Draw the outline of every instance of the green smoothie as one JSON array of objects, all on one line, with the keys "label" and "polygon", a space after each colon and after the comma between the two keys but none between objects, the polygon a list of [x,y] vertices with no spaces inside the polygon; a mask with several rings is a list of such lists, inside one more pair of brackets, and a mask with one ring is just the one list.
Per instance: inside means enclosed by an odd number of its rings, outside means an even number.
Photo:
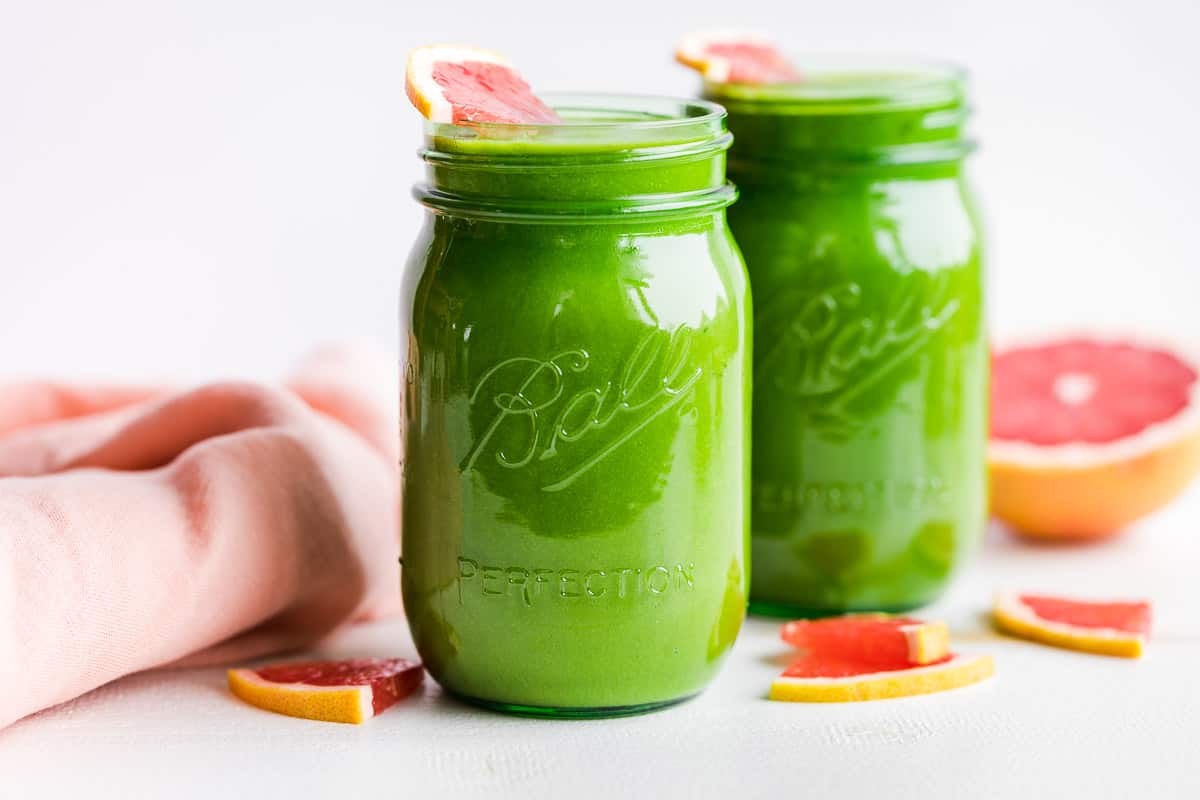
[{"label": "green smoothie", "polygon": [[415,642],[430,673],[449,691],[467,700],[509,712],[561,716],[597,716],[641,712],[698,693],[716,673],[744,618],[748,586],[749,308],[744,267],[725,223],[725,208],[735,198],[723,175],[728,138],[721,109],[706,103],[584,96],[554,102],[567,123],[554,126],[431,126],[424,152],[429,180],[415,191],[430,212],[409,261],[401,313],[406,322],[403,491],[403,595]]},{"label": "green smoothie", "polygon": [[966,104],[961,76],[953,70],[929,67],[875,70],[808,67],[802,83],[762,87],[708,85],[705,95],[726,105],[735,139],[728,172],[742,194],[729,219],[745,256],[757,302],[755,321],[752,508],[752,611],[780,615],[814,615],[851,611],[912,609],[935,599],[981,536],[986,510],[987,357],[978,216],[964,174]]}]

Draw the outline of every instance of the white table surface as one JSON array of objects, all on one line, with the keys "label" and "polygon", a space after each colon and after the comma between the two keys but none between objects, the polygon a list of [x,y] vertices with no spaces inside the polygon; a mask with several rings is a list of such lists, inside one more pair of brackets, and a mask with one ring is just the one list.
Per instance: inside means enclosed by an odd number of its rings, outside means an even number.
[{"label": "white table surface", "polygon": [[[998,676],[985,684],[931,696],[845,705],[772,704],[764,696],[785,649],[776,639],[777,623],[751,618],[722,674],[702,697],[670,710],[635,718],[594,721],[547,721],[511,718],[470,708],[445,697],[431,680],[420,694],[363,726],[325,724],[278,716],[244,705],[226,692],[222,669],[165,671],[129,677],[0,731],[0,798],[375,797],[754,797],[1028,798],[1200,798],[1200,487],[1119,540],[1088,547],[1029,546],[994,526],[979,557],[928,615],[948,620],[960,651],[994,654]],[[1152,597],[1156,604],[1156,630],[1147,656],[1139,662],[1079,654],[1001,637],[989,629],[984,613],[997,586]],[[342,633],[316,651],[323,656],[414,654],[404,622],[395,620]]]}]

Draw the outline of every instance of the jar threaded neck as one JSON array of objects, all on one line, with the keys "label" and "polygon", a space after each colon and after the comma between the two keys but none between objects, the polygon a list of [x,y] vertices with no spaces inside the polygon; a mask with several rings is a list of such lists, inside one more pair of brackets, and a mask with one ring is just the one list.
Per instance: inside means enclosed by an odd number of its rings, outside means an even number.
[{"label": "jar threaded neck", "polygon": [[542,219],[623,217],[632,214],[674,214],[706,212],[726,207],[736,195],[725,179],[725,154],[733,140],[725,125],[725,111],[718,105],[701,101],[605,95],[549,95],[546,99],[565,118],[562,125],[502,125],[491,123],[475,126],[427,125],[425,147],[418,153],[426,165],[426,181],[413,189],[418,200],[435,211],[466,216],[505,216]]}]

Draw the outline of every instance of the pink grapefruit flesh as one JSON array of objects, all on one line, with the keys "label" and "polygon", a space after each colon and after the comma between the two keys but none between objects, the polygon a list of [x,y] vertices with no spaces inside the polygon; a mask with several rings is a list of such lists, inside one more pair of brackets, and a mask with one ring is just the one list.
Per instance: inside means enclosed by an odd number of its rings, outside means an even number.
[{"label": "pink grapefruit flesh", "polygon": [[403,659],[355,659],[343,661],[318,661],[283,663],[255,669],[233,669],[228,672],[229,687],[234,694],[252,705],[281,714],[324,721],[359,723],[379,714],[413,692],[422,682],[423,670],[420,664]]},{"label": "pink grapefruit flesh", "polygon": [[1112,339],[1070,337],[995,352],[993,359],[991,443],[989,449],[993,512],[1022,534],[1044,538],[1095,538],[1110,535],[1169,502],[1200,472],[1200,378],[1195,361],[1171,349]]},{"label": "pink grapefruit flesh", "polygon": [[1151,620],[1151,605],[1146,602],[1088,602],[1048,596],[1023,594],[1019,596],[1020,603],[1028,607],[1039,619],[1068,624],[1084,628],[1105,628],[1134,633],[1148,633]]},{"label": "pink grapefruit flesh", "polygon": [[1073,443],[1106,444],[1136,436],[1152,426],[1174,418],[1190,406],[1198,376],[1195,368],[1167,350],[1142,348],[1127,343],[1069,339],[1037,347],[1018,348],[997,354],[993,360],[993,385],[992,438],[1003,441],[1008,440],[1050,446]]},{"label": "pink grapefruit flesh", "polygon": [[764,84],[793,82],[800,79],[799,72],[768,39],[754,34],[732,32],[691,33],[682,39],[676,51],[676,59],[683,64],[697,70],[707,80],[719,83]]},{"label": "pink grapefruit flesh", "polygon": [[[811,678],[839,678],[865,674],[900,671],[916,666],[925,666],[911,664],[905,659],[888,663],[884,663],[874,659],[856,659],[848,657],[827,656],[823,654],[811,654],[797,659],[781,674],[786,677]],[[939,664],[950,660],[952,656],[948,654],[929,664]]]},{"label": "pink grapefruit flesh", "polygon": [[504,57],[492,52],[475,48],[452,46],[419,47],[410,54],[406,74],[406,92],[414,106],[431,121],[459,125],[483,123],[526,124],[558,124],[562,122],[558,114],[535,95],[530,86]]}]

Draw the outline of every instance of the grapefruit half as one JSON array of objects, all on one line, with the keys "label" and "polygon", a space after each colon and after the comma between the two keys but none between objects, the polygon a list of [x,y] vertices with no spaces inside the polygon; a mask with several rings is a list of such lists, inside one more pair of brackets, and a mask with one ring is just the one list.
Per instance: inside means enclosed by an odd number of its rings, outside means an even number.
[{"label": "grapefruit half", "polygon": [[563,122],[556,112],[534,95],[530,87],[506,58],[494,52],[477,48],[453,45],[420,47],[411,52],[406,67],[406,94],[421,114],[431,121],[458,125],[476,123],[540,124],[558,124]]},{"label": "grapefruit half", "polygon": [[284,663],[253,669],[245,668],[228,670],[228,684],[234,694],[251,705],[281,714],[315,720],[359,724],[382,712],[413,692],[422,682],[423,670],[420,664],[404,659],[355,659],[342,661],[317,661]]},{"label": "grapefruit half", "polygon": [[1200,376],[1196,360],[1170,348],[1116,339],[1069,337],[996,351],[992,360],[992,411],[989,462],[993,513],[1021,533],[1036,538],[1085,539],[1109,536],[1175,498],[1200,471]]},{"label": "grapefruit half", "polygon": [[896,666],[886,669],[873,662],[823,657],[819,654],[811,654],[796,662],[771,684],[770,699],[795,702],[854,702],[928,694],[961,687],[983,681],[994,674],[994,663],[990,656],[949,655],[935,663],[918,666]]},{"label": "grapefruit half", "polygon": [[768,38],[753,33],[730,31],[716,31],[690,34],[683,37],[677,47],[675,56],[677,61],[696,70],[707,80],[720,83],[763,84],[792,82],[800,79],[799,72]]},{"label": "grapefruit half", "polygon": [[1150,629],[1152,614],[1150,603],[1142,601],[1094,602],[1044,595],[1001,592],[996,597],[992,615],[998,628],[1017,636],[1060,647],[1108,655],[1136,658],[1142,655]]},{"label": "grapefruit half", "polygon": [[796,647],[824,657],[903,666],[928,664],[944,660],[949,654],[949,632],[944,622],[927,622],[907,617],[899,617],[882,614],[861,614],[814,620],[801,620],[785,623],[780,631],[782,639]]}]

